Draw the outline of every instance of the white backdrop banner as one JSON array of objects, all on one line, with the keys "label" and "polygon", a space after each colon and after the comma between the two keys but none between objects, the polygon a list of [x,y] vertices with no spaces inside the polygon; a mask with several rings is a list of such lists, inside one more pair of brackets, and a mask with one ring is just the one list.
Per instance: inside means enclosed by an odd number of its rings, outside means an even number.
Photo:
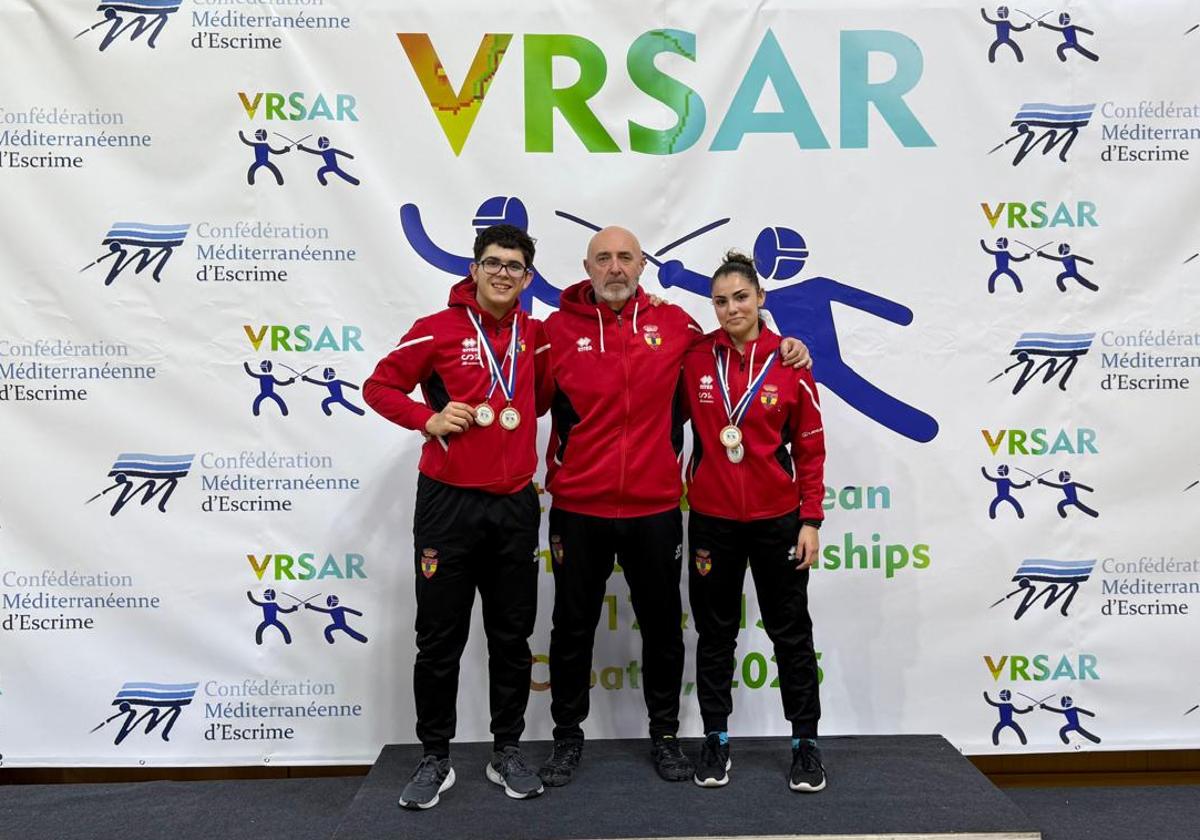
[{"label": "white backdrop banner", "polygon": [[[1194,225],[1200,149],[1200,16],[1192,2],[1078,2],[1027,9],[930,2],[393,2],[389,0],[0,0],[0,237],[0,440],[0,760],[5,766],[371,762],[383,743],[414,740],[412,511],[420,439],[364,409],[361,384],[415,318],[441,308],[467,264],[475,229],[506,220],[538,239],[537,276],[524,304],[543,318],[578,279],[591,225],[622,224],[637,232],[651,260],[641,282],[714,329],[707,278],[729,246],[753,252],[776,329],[809,344],[822,392],[829,449],[822,553],[810,584],[826,734],[940,732],[967,753],[1200,747],[1197,381],[1200,236]],[[596,642],[589,738],[644,735],[638,637],[624,579],[613,575]],[[737,659],[733,735],[786,734],[772,655],[749,579]],[[477,618],[463,663],[458,738],[487,739],[485,651]],[[545,550],[527,738],[550,736],[547,654],[553,583]],[[682,735],[700,735],[688,619]]]}]

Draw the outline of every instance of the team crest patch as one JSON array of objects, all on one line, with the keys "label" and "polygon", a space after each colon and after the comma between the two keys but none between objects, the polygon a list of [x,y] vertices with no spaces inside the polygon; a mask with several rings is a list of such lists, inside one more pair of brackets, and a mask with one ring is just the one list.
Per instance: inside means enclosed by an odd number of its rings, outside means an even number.
[{"label": "team crest patch", "polygon": [[550,547],[553,560],[557,565],[562,565],[564,557],[564,551],[560,535],[550,535]]},{"label": "team crest patch", "polygon": [[432,548],[426,548],[422,550],[421,563],[421,569],[422,573],[426,579],[430,579],[437,571],[439,562],[437,550]]},{"label": "team crest patch", "polygon": [[643,337],[647,345],[653,348],[657,348],[663,345],[663,339],[658,330],[657,325],[644,325],[643,330]]},{"label": "team crest patch", "polygon": [[701,576],[705,576],[711,571],[712,565],[712,561],[709,550],[704,549],[697,549],[695,552],[694,561],[697,571]]},{"label": "team crest patch", "polygon": [[779,399],[778,386],[771,384],[764,384],[760,396],[760,400],[765,407],[772,408],[777,404]]}]

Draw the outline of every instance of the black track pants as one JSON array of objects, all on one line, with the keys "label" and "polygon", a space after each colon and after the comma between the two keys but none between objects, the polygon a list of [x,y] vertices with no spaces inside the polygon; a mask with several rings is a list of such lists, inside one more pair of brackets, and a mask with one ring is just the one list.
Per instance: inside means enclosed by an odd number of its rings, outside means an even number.
[{"label": "black track pants", "polygon": [[487,636],[491,730],[497,748],[517,743],[524,728],[524,717],[530,689],[531,655],[528,640],[534,629],[537,596],[539,500],[533,485],[511,495],[499,495],[448,485],[420,475],[414,520],[417,657],[413,668],[417,723],[415,731],[427,754],[446,756],[455,733],[459,662],[468,637],[475,592],[480,591],[484,629]]},{"label": "black track pants", "polygon": [[731,681],[733,676],[745,571],[748,563],[755,582],[764,629],[773,643],[785,716],[791,722],[794,737],[816,738],[820,713],[817,666],[807,599],[808,570],[796,571],[794,552],[801,524],[795,512],[776,518],[742,522],[707,516],[692,510],[689,519],[689,590],[693,621],[698,633],[695,679],[705,732],[727,731],[732,707]]},{"label": "black track pants", "polygon": [[555,739],[583,738],[581,725],[589,712],[589,690],[595,632],[601,613],[607,582],[618,560],[629,585],[635,615],[641,632],[643,687],[651,736],[676,734],[678,727],[679,702],[684,662],[679,585],[682,556],[682,523],[679,509],[649,516],[618,519],[601,518],[552,508],[549,520],[555,591],[549,662]]}]

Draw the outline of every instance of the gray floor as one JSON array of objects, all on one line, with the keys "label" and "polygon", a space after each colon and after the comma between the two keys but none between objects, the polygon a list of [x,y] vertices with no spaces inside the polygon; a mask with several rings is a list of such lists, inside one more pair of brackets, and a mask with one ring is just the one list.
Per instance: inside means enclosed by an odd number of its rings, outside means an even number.
[{"label": "gray floor", "polygon": [[[427,812],[403,811],[396,806],[397,793],[421,756],[419,746],[386,747],[365,781],[335,837],[339,840],[393,836],[424,840],[486,837],[490,840],[585,840],[591,838],[702,837],[979,832],[1028,832],[1036,830],[1023,813],[940,735],[822,738],[822,746],[831,781],[828,790],[814,796],[793,793],[786,784],[791,756],[786,739],[738,739],[732,746],[732,783],[721,789],[703,789],[691,783],[666,783],[657,777],[650,759],[648,739],[589,741],[577,781],[531,801],[510,801],[499,787],[487,781],[482,770],[491,753],[485,745],[468,745],[453,752],[458,783],[442,796],[442,804]],[[534,761],[549,752],[549,744],[528,744],[524,749]],[[685,741],[689,753],[698,753],[699,743]],[[911,779],[924,779],[922,788],[911,784]]]},{"label": "gray floor", "polygon": [[[460,747],[455,754],[460,781],[431,812],[415,814],[398,809],[394,802],[414,758],[403,748],[389,750],[373,776],[284,780],[66,785],[0,785],[0,840],[329,840],[340,829],[339,840],[468,836],[475,840],[516,836],[513,826],[520,826],[522,838],[652,836],[653,826],[705,828],[700,837],[732,829],[801,835],[861,824],[906,831],[933,826],[959,809],[965,825],[982,825],[981,805],[1017,825],[1039,829],[1046,840],[1193,840],[1200,838],[1200,786],[1012,789],[999,793],[980,776],[932,767],[927,775],[908,775],[916,765],[884,749],[877,762],[860,763],[856,755],[871,739],[827,739],[830,789],[812,797],[789,793],[781,780],[788,761],[776,741],[734,750],[733,783],[724,789],[702,790],[688,784],[668,785],[654,777],[642,742],[589,743],[578,785],[552,791],[539,801],[515,802],[484,780],[479,757]],[[916,750],[952,768],[956,753],[941,760],[931,744]],[[750,785],[765,787],[761,797],[745,797]],[[540,757],[544,747],[531,745],[530,755]]]}]

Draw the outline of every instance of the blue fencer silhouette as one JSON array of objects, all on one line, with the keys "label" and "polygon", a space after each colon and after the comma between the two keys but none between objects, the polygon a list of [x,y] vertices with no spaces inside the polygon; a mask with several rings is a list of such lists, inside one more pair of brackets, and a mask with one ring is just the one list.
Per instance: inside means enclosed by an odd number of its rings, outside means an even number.
[{"label": "blue fencer silhouette", "polygon": [[247,171],[247,183],[253,186],[256,172],[260,168],[265,167],[273,174],[278,184],[283,186],[284,180],[281,172],[269,158],[271,153],[279,155],[289,153],[292,147],[286,146],[281,149],[276,149],[269,144],[266,129],[257,129],[254,133],[254,141],[247,139],[243,132],[238,130],[240,141],[254,149],[255,159]]},{"label": "blue fencer silhouette", "polygon": [[1094,488],[1073,480],[1069,471],[1063,470],[1058,473],[1058,483],[1039,478],[1038,482],[1043,485],[1063,490],[1064,498],[1057,505],[1058,514],[1065,519],[1067,515],[1067,508],[1073,506],[1093,518],[1097,518],[1099,513],[1081,502],[1078,493],[1079,489],[1089,492],[1094,492]]},{"label": "blue fencer silhouette", "polygon": [[1072,24],[1070,14],[1063,12],[1059,17],[1059,25],[1057,26],[1038,20],[1038,26],[1060,32],[1065,40],[1055,49],[1060,60],[1064,62],[1068,59],[1066,53],[1069,50],[1074,50],[1093,62],[1099,61],[1099,56],[1085,48],[1079,43],[1078,32],[1090,35],[1096,34],[1092,30]]},{"label": "blue fencer silhouette", "polygon": [[[410,246],[424,261],[435,268],[460,278],[469,275],[469,267],[473,260],[471,256],[458,256],[443,249],[431,239],[424,227],[418,206],[410,203],[402,206],[400,212],[402,229]],[[488,227],[498,224],[508,224],[528,232],[528,213],[522,201],[518,197],[494,196],[481,203],[472,222],[477,233]],[[532,313],[533,300],[539,300],[556,309],[559,301],[560,290],[548,281],[535,267],[531,284],[520,296],[522,309]]]},{"label": "blue fencer silhouette", "polygon": [[993,745],[999,746],[1000,733],[1007,728],[1011,728],[1016,734],[1022,745],[1027,744],[1027,739],[1022,729],[1014,719],[1014,714],[1024,714],[1033,710],[1034,705],[1019,710],[1011,701],[1011,693],[1008,689],[1004,689],[999,692],[999,702],[993,701],[985,690],[983,696],[986,702],[998,710],[999,720],[992,732],[992,741]]},{"label": "blue fencer silhouette", "polygon": [[360,390],[359,386],[348,381],[337,379],[335,369],[331,367],[323,368],[322,379],[315,379],[306,375],[302,376],[303,381],[312,384],[322,386],[328,389],[329,395],[321,403],[322,410],[326,416],[332,416],[331,406],[335,404],[341,405],[360,416],[365,413],[363,409],[349,402],[342,390],[343,386],[356,390]]},{"label": "blue fencer silhouette", "polygon": [[1002,276],[1007,276],[1012,280],[1018,293],[1024,292],[1020,278],[1010,266],[1010,262],[1020,262],[1030,258],[1031,252],[1019,257],[1008,250],[1009,244],[1007,237],[999,237],[996,241],[996,250],[991,249],[981,238],[980,243],[983,250],[990,255],[994,256],[995,268],[988,278],[988,293],[994,293],[996,280]]},{"label": "blue fencer silhouette", "polygon": [[249,590],[246,594],[251,603],[261,608],[263,619],[256,629],[255,634],[256,644],[263,645],[263,633],[269,627],[276,627],[282,635],[285,643],[291,645],[291,637],[289,632],[279,619],[279,614],[285,614],[297,611],[298,606],[282,607],[277,603],[275,590],[268,588],[264,592],[262,601],[257,600]]},{"label": "blue fencer silhouette", "polygon": [[1008,7],[1001,5],[996,9],[996,18],[989,17],[985,9],[981,8],[980,13],[984,20],[995,27],[996,38],[990,46],[988,53],[988,59],[991,64],[995,62],[998,48],[1003,45],[1009,46],[1014,53],[1018,62],[1023,62],[1023,55],[1019,47],[1011,37],[1011,33],[1029,30],[1033,22],[1022,25],[1016,25],[1009,19],[1010,13]]},{"label": "blue fencer silhouette", "polygon": [[285,386],[291,384],[295,381],[295,377],[285,380],[277,379],[273,373],[273,365],[271,361],[265,360],[258,365],[261,373],[257,373],[244,361],[244,368],[246,373],[257,380],[260,390],[252,405],[252,412],[255,417],[259,416],[262,402],[269,399],[276,403],[284,417],[288,415],[288,409],[282,398],[275,391],[275,385]]},{"label": "blue fencer silhouette", "polygon": [[1057,249],[1057,255],[1047,254],[1039,249],[1036,253],[1041,258],[1061,263],[1064,269],[1056,278],[1056,283],[1061,292],[1067,292],[1065,282],[1069,279],[1074,279],[1081,285],[1093,291],[1098,291],[1098,286],[1090,281],[1079,273],[1078,262],[1095,265],[1093,260],[1072,253],[1069,243],[1061,243]]},{"label": "blue fencer silhouette", "polygon": [[303,603],[306,609],[315,611],[329,615],[331,623],[324,629],[324,637],[329,644],[334,644],[333,631],[340,630],[353,639],[361,643],[366,643],[368,640],[366,636],[353,629],[347,624],[346,615],[350,614],[361,617],[363,613],[339,604],[339,598],[335,595],[329,595],[326,600],[327,608],[317,607],[307,602]]},{"label": "blue fencer silhouette", "polygon": [[1001,464],[997,469],[997,475],[993,476],[988,473],[985,467],[981,467],[981,472],[985,478],[996,485],[996,495],[989,507],[989,519],[995,519],[999,505],[1003,502],[1007,502],[1011,504],[1020,520],[1024,518],[1024,511],[1019,503],[1012,494],[1013,490],[1030,486],[1032,480],[1021,483],[1013,481],[1009,476],[1009,466]]},{"label": "blue fencer silhouette", "polygon": [[318,137],[317,148],[310,148],[297,141],[296,147],[301,151],[321,157],[324,165],[317,170],[317,179],[322,186],[328,186],[326,174],[335,174],[347,182],[356,186],[360,184],[360,180],[341,169],[337,159],[339,155],[354,160],[354,155],[348,152],[331,146],[329,138],[325,136]]},{"label": "blue fencer silhouette", "polygon": [[1071,697],[1065,695],[1061,700],[1061,708],[1057,708],[1041,703],[1040,708],[1050,712],[1064,715],[1066,722],[1059,730],[1059,737],[1064,744],[1069,744],[1068,733],[1075,732],[1093,743],[1100,743],[1101,739],[1083,728],[1079,719],[1080,714],[1095,718],[1095,713],[1074,705]]},{"label": "blue fencer silhouette", "polygon": [[[933,417],[883,391],[851,368],[842,358],[832,306],[836,303],[866,312],[903,327],[913,321],[913,311],[899,303],[826,277],[812,277],[790,285],[769,289],[764,308],[770,312],[782,335],[797,337],[804,341],[813,356],[813,377],[862,414],[899,434],[919,442],[928,442],[938,434],[938,425]],[[778,281],[791,279],[801,272],[809,255],[805,240],[797,231],[786,227],[767,227],[760,232],[754,245],[753,258],[757,271],[763,278]],[[710,297],[711,277],[689,269],[679,260],[670,260],[659,264],[658,279],[663,287],[679,287],[706,298]]]}]

